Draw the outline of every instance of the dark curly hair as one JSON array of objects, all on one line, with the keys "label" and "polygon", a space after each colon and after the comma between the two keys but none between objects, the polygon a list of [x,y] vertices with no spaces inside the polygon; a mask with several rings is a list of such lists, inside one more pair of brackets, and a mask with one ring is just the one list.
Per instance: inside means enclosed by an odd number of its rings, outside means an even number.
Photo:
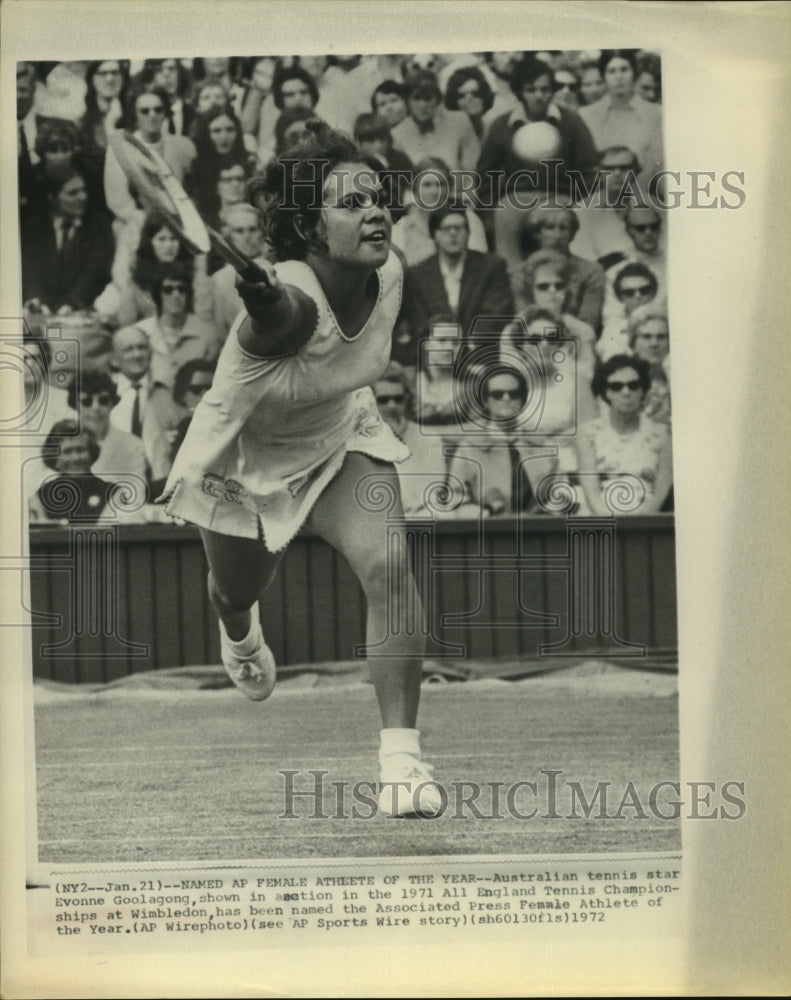
[{"label": "dark curly hair", "polygon": [[93,395],[104,392],[113,398],[113,407],[119,402],[119,397],[117,387],[111,376],[105,371],[97,369],[90,369],[82,372],[79,378],[75,379],[69,387],[67,398],[68,406],[73,410],[78,410],[78,395]]},{"label": "dark curly hair", "polygon": [[616,371],[626,368],[630,368],[634,370],[639,380],[641,389],[644,395],[648,392],[651,384],[651,374],[650,365],[642,359],[632,355],[616,354],[597,366],[592,380],[591,387],[594,395],[602,399],[609,406],[610,402],[607,396],[607,383],[609,379]]},{"label": "dark curly hair", "polygon": [[155,304],[158,317],[162,314],[163,301],[162,292],[162,286],[165,281],[169,280],[183,283],[186,287],[186,312],[191,313],[194,308],[194,291],[192,280],[195,268],[190,263],[175,261],[161,265],[161,270],[151,290],[151,294]]},{"label": "dark curly hair", "polygon": [[[124,116],[130,130],[134,130],[137,126],[137,113],[136,106],[139,99],[144,96],[154,95],[161,101],[164,109],[164,122],[168,123],[172,116],[170,99],[162,88],[154,86],[146,86],[139,83],[136,87],[128,91],[124,111]],[[163,131],[167,131],[167,123],[163,127]]]},{"label": "dark curly hair", "polygon": [[248,199],[263,213],[265,233],[279,260],[303,260],[309,252],[320,254],[326,253],[327,247],[318,234],[325,182],[332,171],[341,163],[363,163],[377,175],[379,166],[375,161],[363,155],[359,148],[347,134],[332,129],[318,119],[307,122],[308,136],[289,150],[283,157],[270,161],[262,176],[253,178],[248,185]]},{"label": "dark curly hair", "polygon": [[304,83],[310,92],[313,108],[318,104],[319,98],[318,88],[312,76],[303,68],[299,66],[292,66],[288,68],[276,70],[272,86],[272,94],[275,105],[279,111],[284,110],[284,100],[282,90],[283,84],[292,79],[297,79]]},{"label": "dark curly hair", "polygon": [[202,359],[193,359],[183,363],[176,373],[172,390],[172,394],[174,401],[184,406],[185,397],[193,375],[198,372],[208,373],[214,376],[216,369],[216,364]]},{"label": "dark curly hair", "polygon": [[90,462],[91,467],[97,460],[100,453],[100,447],[94,432],[87,428],[81,428],[77,421],[68,419],[57,421],[51,428],[42,448],[42,460],[48,468],[57,471],[57,462],[60,456],[59,448],[64,438],[79,437],[85,437],[88,442]]},{"label": "dark curly hair", "polygon": [[638,261],[633,261],[624,265],[617,274],[613,282],[613,290],[617,298],[621,300],[621,290],[623,283],[626,279],[638,277],[643,279],[650,285],[652,297],[656,295],[658,290],[658,280],[656,274],[646,265]]},{"label": "dark curly hair", "polygon": [[484,112],[490,110],[494,102],[494,95],[490,86],[482,72],[474,65],[457,69],[450,77],[447,84],[445,98],[445,106],[450,110],[459,111],[458,90],[471,79],[478,84],[483,105]]},{"label": "dark curly hair", "polygon": [[516,97],[522,101],[522,92],[526,86],[533,84],[536,80],[547,75],[554,90],[555,81],[554,72],[547,63],[526,53],[522,58],[517,61],[512,68],[509,78],[509,86]]}]

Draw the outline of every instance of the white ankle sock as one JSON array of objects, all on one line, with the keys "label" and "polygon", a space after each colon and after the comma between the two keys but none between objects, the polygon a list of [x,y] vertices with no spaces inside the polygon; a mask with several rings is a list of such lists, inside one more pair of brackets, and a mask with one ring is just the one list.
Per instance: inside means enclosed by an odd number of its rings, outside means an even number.
[{"label": "white ankle sock", "polygon": [[257,616],[257,608],[254,608],[251,613],[252,616],[250,629],[247,635],[244,639],[237,641],[231,639],[228,635],[221,618],[219,624],[226,643],[233,653],[239,656],[244,656],[252,654],[256,650],[258,639]]},{"label": "white ankle sock", "polygon": [[379,754],[380,758],[395,754],[407,754],[420,758],[419,731],[415,729],[403,728],[385,728],[380,731],[380,749]]}]

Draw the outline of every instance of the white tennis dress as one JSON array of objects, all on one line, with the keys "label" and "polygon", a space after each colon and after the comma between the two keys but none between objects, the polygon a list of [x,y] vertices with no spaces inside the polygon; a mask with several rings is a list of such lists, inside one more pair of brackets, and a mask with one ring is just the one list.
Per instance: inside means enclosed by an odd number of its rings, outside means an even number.
[{"label": "white tennis dress", "polygon": [[313,270],[304,262],[288,261],[275,266],[279,280],[302,290],[315,301],[319,315],[314,333],[296,355],[272,359],[255,358],[240,347],[237,335],[244,311],[235,320],[221,354],[212,387],[199,404],[173,466],[161,501],[169,514],[222,534],[263,539],[271,552],[286,546],[307,518],[319,495],[340,469],[348,451],[360,452],[382,461],[401,462],[411,454],[379,416],[371,385],[381,376],[389,362],[392,331],[400,308],[403,276],[400,260],[392,252],[377,273],[379,285],[378,299],[365,326],[351,339],[343,334]]}]

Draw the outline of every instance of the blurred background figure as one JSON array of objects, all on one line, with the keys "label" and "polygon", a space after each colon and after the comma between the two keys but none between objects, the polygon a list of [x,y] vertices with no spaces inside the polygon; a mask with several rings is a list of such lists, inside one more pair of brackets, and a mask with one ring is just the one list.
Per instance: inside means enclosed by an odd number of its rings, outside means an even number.
[{"label": "blurred background figure", "polygon": [[435,507],[425,502],[445,484],[447,464],[443,451],[443,440],[439,435],[423,435],[418,424],[409,418],[413,403],[410,380],[402,366],[393,361],[373,387],[380,416],[410,449],[412,455],[397,467],[404,510],[406,517],[432,515]]},{"label": "blurred background figure", "polygon": [[374,89],[371,99],[371,105],[373,112],[381,117],[391,130],[405,120],[408,114],[407,101],[407,93],[405,85],[394,80],[385,80]]},{"label": "blurred background figure", "polygon": [[455,517],[509,516],[540,513],[541,509],[537,499],[537,488],[542,478],[554,470],[555,458],[551,449],[531,444],[520,426],[520,417],[528,399],[528,382],[519,368],[498,363],[480,383],[480,417],[462,438],[450,464],[448,481]]},{"label": "blurred background figure", "polygon": [[[183,182],[196,157],[195,147],[190,139],[183,135],[171,135],[169,131],[170,111],[170,101],[163,89],[156,87],[149,90],[136,91],[129,95],[127,106],[127,126],[138,139],[154,148],[166,162],[179,182]],[[105,160],[104,183],[106,202],[116,219],[116,231],[131,220],[139,209],[126,177],[112,150],[108,149]]]},{"label": "blurred background figure", "polygon": [[504,261],[494,255],[469,249],[468,217],[462,208],[456,212],[450,205],[430,212],[428,220],[429,232],[434,242],[435,254],[408,270],[405,282],[405,316],[409,331],[409,342],[404,344],[398,337],[393,349],[404,364],[414,366],[417,362],[419,343],[429,336],[433,319],[440,315],[449,317],[461,328],[462,356],[476,325],[476,332],[499,333],[514,315],[514,299]]},{"label": "blurred background figure", "polygon": [[178,262],[190,273],[196,302],[196,311],[201,314],[211,311],[211,291],[206,273],[206,255],[192,255],[178,235],[154,211],[139,217],[142,225],[138,230],[137,219],[125,227],[118,241],[113,265],[112,282],[95,302],[95,306],[100,313],[112,316],[119,325],[126,326],[155,314],[156,309],[152,293],[154,285],[169,265]]},{"label": "blurred background figure", "polygon": [[[196,359],[183,364],[176,373],[172,391],[172,402],[178,415],[175,432],[170,435],[169,470],[185,438],[197,406],[212,386],[216,365],[212,362]],[[164,487],[166,476],[152,484],[152,496],[157,497]]]},{"label": "blurred background figure", "polygon": [[91,461],[91,471],[110,477],[130,472],[146,482],[148,472],[144,447],[140,438],[113,425],[110,418],[113,408],[120,401],[116,386],[110,375],[103,371],[90,370],[82,373],[81,378],[70,386],[68,394],[69,407],[76,411],[79,427],[91,431],[98,442],[99,454]]},{"label": "blurred background figure", "polygon": [[[604,269],[595,262],[579,257],[571,252],[571,243],[580,228],[576,210],[569,208],[538,207],[531,215],[526,230],[530,244],[538,250],[544,251],[549,250],[566,257],[568,285],[565,307],[567,311],[593,328],[596,334],[600,334],[606,281]],[[528,284],[529,297],[524,304],[534,301]]]},{"label": "blurred background figure", "polygon": [[[260,212],[250,204],[242,203],[225,208],[221,214],[221,232],[240,251],[260,264],[271,259],[271,250],[265,240]],[[224,343],[234,321],[244,306],[236,289],[237,273],[229,263],[212,274],[214,313],[214,328],[219,344]]]},{"label": "blurred background figure", "polygon": [[594,347],[596,339],[593,326],[574,315],[570,308],[572,292],[578,292],[572,285],[572,267],[568,257],[554,250],[539,250],[526,259],[522,269],[521,298],[551,316],[553,321],[562,323],[565,335],[573,339],[577,344],[576,364],[580,373],[585,375],[588,379],[592,378],[595,362]]},{"label": "blurred background figure", "polygon": [[175,262],[167,266],[154,285],[152,293],[156,307],[156,315],[141,321],[136,325],[148,335],[153,354],[152,373],[155,381],[172,388],[177,369],[187,361],[195,359],[215,361],[219,353],[219,338],[212,321],[195,314],[190,272],[181,264]]},{"label": "blurred background figure", "polygon": [[64,373],[53,373],[51,363],[52,346],[49,340],[25,337],[22,346],[24,358],[23,378],[25,407],[25,426],[40,434],[47,433],[56,422],[74,417],[69,407],[67,386],[70,378]]},{"label": "blurred background figure", "polygon": [[647,52],[642,52],[637,56],[635,90],[638,96],[651,103],[661,103],[661,61],[657,53]]},{"label": "blurred background figure", "polygon": [[549,64],[526,54],[512,68],[509,84],[519,103],[514,110],[495,119],[486,133],[476,169],[481,179],[479,195],[484,205],[498,207],[485,214],[495,252],[505,259],[512,276],[521,262],[521,239],[528,206],[539,204],[551,194],[555,203],[567,203],[571,195],[570,171],[576,172],[585,183],[591,183],[596,162],[596,150],[588,128],[578,113],[555,101],[555,75]]},{"label": "blurred background figure", "polygon": [[[591,387],[591,370],[578,362],[564,341],[574,340],[563,320],[557,318],[556,312],[535,305],[528,307],[520,317],[504,331],[502,339],[502,362],[517,368],[528,376],[528,401],[521,418],[523,427],[530,432],[532,442],[554,448],[557,455],[556,472],[571,486],[577,482],[578,460],[574,444],[581,425],[596,416],[597,408]],[[587,513],[582,503],[574,513]]]},{"label": "blurred background figure", "polygon": [[481,139],[485,130],[484,115],[492,108],[494,101],[494,94],[486,78],[480,69],[474,66],[457,69],[449,78],[445,94],[445,107],[452,111],[461,111],[467,114],[478,138]]},{"label": "blurred background figure", "polygon": [[460,111],[450,111],[442,106],[442,95],[435,75],[430,72],[420,72],[407,83],[407,95],[408,117],[392,129],[393,145],[405,154],[414,164],[428,157],[441,158],[451,170],[472,170],[477,163],[480,151],[480,143],[468,116]]},{"label": "blurred background figure", "polygon": [[557,104],[575,112],[580,106],[580,81],[576,73],[573,69],[561,66],[555,70],[555,90],[554,99]]},{"label": "blurred background figure", "polygon": [[580,90],[580,104],[589,105],[594,103],[603,96],[605,89],[604,81],[597,62],[583,62],[579,67]]},{"label": "blurred background figure", "polygon": [[35,303],[52,313],[88,309],[110,280],[110,269],[115,249],[115,243],[110,222],[106,217],[92,210],[89,200],[85,175],[75,167],[69,165],[46,181],[46,204],[43,213],[22,222],[21,233],[23,302]]},{"label": "blurred background figure", "polygon": [[651,384],[644,400],[643,413],[649,418],[670,427],[671,418],[669,326],[666,308],[663,303],[656,304],[652,303],[635,309],[629,317],[629,345],[634,356],[644,361],[650,366]]},{"label": "blurred background figure", "polygon": [[42,448],[43,463],[55,474],[47,475],[29,502],[29,515],[31,523],[42,525],[87,524],[94,523],[102,518],[115,488],[113,484],[95,475],[91,470],[99,455],[99,447],[95,434],[87,428],[81,428],[75,420],[61,420],[53,426]]},{"label": "blurred background figure", "polygon": [[[230,107],[214,108],[197,116],[193,133],[196,156],[185,182],[185,188],[193,199],[200,214],[215,229],[218,225],[220,210],[229,204],[241,202],[244,198],[244,185],[254,166],[255,154],[247,149],[239,120]],[[234,188],[227,187],[230,182],[236,183]]]},{"label": "blurred background figure", "polygon": [[[412,191],[405,196],[406,212],[392,229],[392,244],[402,251],[407,265],[413,266],[430,257],[436,252],[436,246],[429,229],[429,219],[433,209],[457,203],[457,199],[452,174],[446,163],[440,159],[430,157],[419,161],[414,165]],[[479,217],[462,200],[469,233],[468,249],[486,254],[488,247],[484,227]]]},{"label": "blurred background figure", "polygon": [[118,401],[112,408],[110,419],[113,426],[140,439],[143,445],[146,461],[147,477],[151,483],[164,479],[170,470],[172,445],[181,415],[179,409],[174,405],[169,388],[156,382],[151,371],[152,351],[146,333],[138,327],[132,326],[118,329],[113,336],[112,363]]},{"label": "blurred background figure", "polygon": [[613,513],[603,497],[608,483],[625,476],[626,491],[635,491],[635,502],[627,506],[626,514],[646,514],[658,512],[668,497],[672,484],[672,463],[669,432],[667,426],[648,418],[643,411],[651,380],[649,365],[641,359],[627,355],[612,355],[597,371],[593,385],[594,392],[606,405],[606,412],[583,425],[576,441],[582,485],[593,515],[605,516]]},{"label": "blurred background figure", "polygon": [[576,210],[579,228],[570,248],[575,255],[598,263],[605,269],[626,258],[634,246],[625,228],[625,216],[630,207],[643,200],[637,180],[641,165],[633,152],[623,145],[606,149],[600,154],[598,167],[591,191],[595,193],[589,206],[582,205]]},{"label": "blurred background figure", "polygon": [[129,63],[125,60],[106,60],[89,63],[86,73],[85,113],[79,124],[80,145],[84,153],[94,159],[97,176],[103,177],[104,160],[110,135],[126,125],[125,111],[129,81]]},{"label": "blurred background figure", "polygon": [[240,113],[245,94],[245,90],[241,79],[242,61],[239,57],[199,57],[194,60],[192,66],[192,76],[197,85],[206,85],[210,84],[221,88],[224,95],[223,104],[230,104],[236,115]]},{"label": "blurred background figure", "polygon": [[637,50],[605,50],[600,57],[599,66],[606,88],[605,93],[598,101],[580,108],[580,114],[588,127],[599,151],[615,146],[625,146],[635,154],[641,165],[638,180],[644,190],[648,191],[651,178],[662,169],[663,151],[662,113],[659,105],[646,100],[636,92],[637,68]]},{"label": "blurred background figure", "polygon": [[178,59],[173,58],[147,59],[144,65],[144,75],[146,82],[156,88],[160,88],[168,97],[170,108],[168,132],[173,135],[189,136],[195,116],[195,110],[189,98],[192,82],[190,74]]},{"label": "blurred background figure", "polygon": [[459,402],[461,389],[460,382],[460,367],[458,359],[462,344],[461,331],[451,315],[439,315],[432,321],[428,339],[420,341],[417,369],[415,411],[417,422],[422,426],[445,425],[449,433],[458,432],[460,424]]}]

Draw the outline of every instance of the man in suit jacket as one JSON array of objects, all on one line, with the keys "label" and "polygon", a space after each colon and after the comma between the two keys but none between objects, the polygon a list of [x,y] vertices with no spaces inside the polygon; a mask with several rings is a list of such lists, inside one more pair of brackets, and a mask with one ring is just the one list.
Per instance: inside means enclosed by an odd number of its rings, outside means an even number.
[{"label": "man in suit jacket", "polygon": [[67,167],[60,176],[47,182],[47,212],[33,219],[24,221],[21,230],[23,302],[37,301],[54,313],[67,306],[70,310],[90,309],[94,301],[111,279],[111,263],[116,249],[110,222],[105,216],[90,211],[84,173],[73,167]]},{"label": "man in suit jacket", "polygon": [[[418,364],[419,343],[429,336],[432,322],[442,321],[458,323],[464,339],[468,339],[474,325],[476,331],[498,334],[514,316],[514,299],[505,262],[495,255],[468,250],[469,229],[464,210],[451,205],[437,209],[429,218],[429,231],[437,248],[437,253],[407,271],[404,298],[403,323],[394,341],[393,358],[403,364],[412,367]],[[485,316],[487,323],[479,322]]]}]

